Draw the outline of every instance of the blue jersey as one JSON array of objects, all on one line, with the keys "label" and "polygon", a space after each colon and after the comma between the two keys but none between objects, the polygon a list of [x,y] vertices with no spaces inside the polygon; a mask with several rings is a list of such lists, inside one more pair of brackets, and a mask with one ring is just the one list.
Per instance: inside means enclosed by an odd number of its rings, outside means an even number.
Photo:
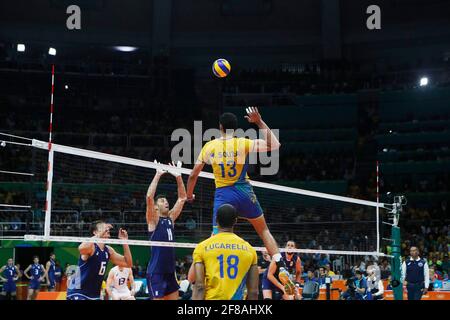
[{"label": "blue jersey", "polygon": [[[297,254],[293,254],[291,259],[289,261],[286,257],[285,251],[281,253],[282,259],[285,263],[286,269],[292,278],[294,278],[296,274],[296,264],[298,258],[299,260],[299,256]],[[269,267],[267,267],[267,268],[263,274],[263,280],[268,279],[267,277],[268,275]],[[278,279],[279,271],[278,267],[274,273],[274,277]]]},{"label": "blue jersey", "polygon": [[[175,256],[175,247],[164,247],[152,246],[150,248],[151,254],[151,258],[149,262],[147,270],[147,274],[160,273],[174,273],[176,261]],[[149,233],[150,242],[151,241],[174,242],[174,224],[170,217],[160,217],[157,225],[154,231]]]},{"label": "blue jersey", "polygon": [[292,256],[290,260],[288,260],[286,256],[287,256],[285,252],[282,252],[281,254],[286,266],[286,270],[288,271],[290,275],[295,276],[296,274],[296,267],[297,259],[299,259],[299,257],[295,252]]},{"label": "blue jersey", "polygon": [[55,267],[55,271],[54,276],[55,274],[55,280],[56,282],[60,282],[62,277],[62,271],[61,267]]},{"label": "blue jersey", "polygon": [[48,273],[49,281],[52,282],[55,280],[55,269],[56,265],[54,260],[50,259],[50,265]]},{"label": "blue jersey", "polygon": [[11,266],[7,265],[3,273],[4,278],[6,278],[8,282],[14,282],[14,278],[17,276],[17,272],[15,266]]},{"label": "blue jersey", "polygon": [[72,296],[82,296],[89,299],[99,299],[101,291],[102,284],[110,256],[109,251],[106,245],[102,251],[97,244],[94,244],[95,248],[94,254],[85,261],[80,256],[75,274],[71,276],[67,291],[67,296],[68,300]]},{"label": "blue jersey", "polygon": [[40,282],[39,280],[41,276],[42,276],[44,272],[43,268],[41,264],[33,264],[31,267],[31,281],[34,282]]}]

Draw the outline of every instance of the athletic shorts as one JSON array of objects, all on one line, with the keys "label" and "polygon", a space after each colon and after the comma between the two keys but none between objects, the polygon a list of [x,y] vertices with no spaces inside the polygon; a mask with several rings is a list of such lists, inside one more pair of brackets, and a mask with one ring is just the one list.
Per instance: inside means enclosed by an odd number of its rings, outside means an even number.
[{"label": "athletic shorts", "polygon": [[116,299],[121,300],[130,300],[134,298],[131,294],[131,292],[129,289],[121,291],[122,290],[117,290],[113,288],[112,291],[112,293]]},{"label": "athletic shorts", "polygon": [[161,298],[179,290],[179,286],[174,273],[155,273],[147,275],[147,280],[148,290],[150,298]]},{"label": "athletic shorts", "polygon": [[16,283],[13,281],[8,281],[3,284],[3,291],[7,293],[17,292],[15,291],[17,291],[16,287]]},{"label": "athletic shorts", "polygon": [[41,285],[40,281],[32,280],[31,280],[29,284],[29,287],[27,288],[34,290],[39,290]]},{"label": "athletic shorts", "polygon": [[252,219],[260,217],[263,213],[262,209],[259,203],[251,185],[246,182],[244,183],[237,183],[232,186],[217,188],[215,192],[213,214],[213,228],[217,226],[216,220],[217,212],[218,208],[224,204],[228,204],[233,205],[236,209],[240,218]]},{"label": "athletic shorts", "polygon": [[265,276],[264,276],[262,280],[262,290],[269,290],[281,293],[282,294],[284,293],[276,286]]}]

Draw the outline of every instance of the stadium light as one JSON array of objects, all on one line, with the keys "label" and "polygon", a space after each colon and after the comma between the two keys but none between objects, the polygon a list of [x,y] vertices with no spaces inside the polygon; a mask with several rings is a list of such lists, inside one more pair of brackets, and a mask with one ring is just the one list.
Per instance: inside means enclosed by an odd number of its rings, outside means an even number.
[{"label": "stadium light", "polygon": [[139,49],[137,47],[127,46],[115,46],[114,49],[121,52],[133,52]]},{"label": "stadium light", "polygon": [[56,49],[51,47],[50,46],[48,53],[50,55],[55,56],[56,54]]},{"label": "stadium light", "polygon": [[428,85],[429,81],[430,80],[426,77],[422,77],[420,80],[420,85],[421,87],[426,86]]},{"label": "stadium light", "polygon": [[25,52],[25,45],[23,44],[17,44],[17,51],[20,52]]}]

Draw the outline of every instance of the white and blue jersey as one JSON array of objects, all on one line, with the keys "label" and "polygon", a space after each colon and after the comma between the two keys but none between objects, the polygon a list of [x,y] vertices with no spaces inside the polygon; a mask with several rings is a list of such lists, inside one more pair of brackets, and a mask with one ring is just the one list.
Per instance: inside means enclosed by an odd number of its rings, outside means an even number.
[{"label": "white and blue jersey", "polygon": [[75,273],[70,278],[67,291],[67,300],[99,300],[100,298],[101,289],[108,262],[110,258],[110,254],[107,246],[105,246],[103,250],[96,244],[94,244],[95,248],[94,254],[85,261],[80,257],[78,262],[78,266]]},{"label": "white and blue jersey", "polygon": [[17,275],[17,272],[15,266],[11,266],[7,265],[3,273],[3,277],[7,279],[3,286],[3,291],[8,293],[15,292],[16,292],[16,285],[14,279]]},{"label": "white and blue jersey", "polygon": [[40,289],[40,284],[41,286],[40,279],[41,277],[44,273],[45,272],[41,264],[33,264],[31,267],[31,278],[29,286],[30,289],[36,290]]},{"label": "white and blue jersey", "polygon": [[[175,274],[175,267],[176,263],[175,252],[175,247],[162,247],[154,246],[150,248],[151,252],[151,257],[147,269],[147,284],[150,298],[161,298],[176,291],[178,291],[179,287]],[[167,217],[160,217],[157,225],[154,231],[149,233],[150,241],[174,242],[174,224],[171,218]]]}]

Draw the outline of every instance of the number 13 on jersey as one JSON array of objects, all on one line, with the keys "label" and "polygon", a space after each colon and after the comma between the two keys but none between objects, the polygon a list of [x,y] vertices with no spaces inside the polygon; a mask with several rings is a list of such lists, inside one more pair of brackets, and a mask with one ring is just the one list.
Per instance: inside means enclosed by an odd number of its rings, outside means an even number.
[{"label": "number 13 on jersey", "polygon": [[227,174],[229,177],[233,177],[236,176],[237,172],[236,167],[236,163],[233,161],[228,161],[226,164],[226,165],[223,163],[219,163],[220,169],[221,167],[222,178],[225,178],[225,173],[226,175],[225,168],[226,166],[227,168]]}]

